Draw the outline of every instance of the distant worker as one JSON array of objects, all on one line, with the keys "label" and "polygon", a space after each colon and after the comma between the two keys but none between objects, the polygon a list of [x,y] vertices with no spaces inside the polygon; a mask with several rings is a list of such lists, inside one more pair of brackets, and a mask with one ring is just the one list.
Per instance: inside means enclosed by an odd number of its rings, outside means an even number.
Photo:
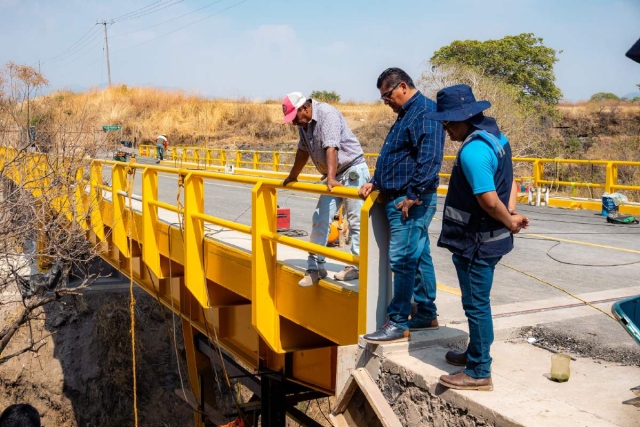
[{"label": "distant worker", "polygon": [[458,276],[462,297],[462,305],[468,320],[469,342],[465,352],[449,351],[445,357],[449,364],[466,367],[460,373],[440,376],[440,383],[448,388],[492,391],[490,347],[494,338],[490,301],[490,297],[495,267],[502,257],[513,249],[513,235],[529,225],[528,218],[516,213],[517,189],[513,176],[512,156],[509,142],[499,129],[496,120],[481,113],[492,105],[487,101],[476,101],[471,88],[466,85],[457,85],[440,90],[437,95],[437,111],[427,114],[428,119],[441,121],[451,140],[462,143],[452,170],[444,206],[442,229],[437,245],[449,249]]},{"label": "distant worker", "polygon": [[41,427],[40,415],[36,409],[29,404],[14,404],[5,409],[0,416],[0,427]]},{"label": "distant worker", "polygon": [[167,138],[163,133],[156,138],[156,159],[157,157],[156,163],[160,163],[160,161],[164,160],[165,151],[167,147]]},{"label": "distant worker", "polygon": [[[444,147],[444,133],[440,123],[426,118],[427,113],[435,111],[436,104],[417,89],[409,75],[399,68],[388,68],[379,77],[376,83],[383,101],[398,115],[386,138],[377,161],[373,179],[360,189],[360,197],[365,198],[374,190],[380,191],[376,201],[383,204],[390,227],[389,261],[393,276],[393,297],[387,309],[387,321],[379,330],[363,336],[366,342],[382,344],[410,340],[410,331],[439,329],[436,306],[436,277],[430,250],[428,229],[437,207],[437,191]],[[417,306],[417,312],[410,317],[412,310],[412,296]]]},{"label": "distant worker", "polygon": [[[294,92],[287,95],[283,101],[284,124],[291,122],[298,127],[299,139],[294,163],[288,177],[283,182],[283,186],[295,182],[310,157],[318,171],[326,178],[326,184],[329,191],[338,186],[358,188],[369,180],[370,176],[361,145],[349,128],[342,114],[334,107],[329,104],[306,98],[299,92]],[[351,254],[360,255],[360,212],[363,200],[321,195],[312,218],[311,243],[327,246],[330,225],[336,212],[343,203],[351,237]],[[310,253],[308,257],[306,274],[299,284],[304,287],[317,284],[319,280],[327,276],[324,256]],[[343,281],[354,280],[359,277],[359,270],[354,266],[346,266],[343,270],[333,275],[335,279]]]}]

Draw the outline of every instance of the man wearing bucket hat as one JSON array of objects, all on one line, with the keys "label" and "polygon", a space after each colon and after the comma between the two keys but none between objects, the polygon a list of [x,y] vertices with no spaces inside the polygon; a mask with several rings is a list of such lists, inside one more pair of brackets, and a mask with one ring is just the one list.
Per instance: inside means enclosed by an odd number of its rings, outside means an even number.
[{"label": "man wearing bucket hat", "polygon": [[[393,297],[387,308],[388,321],[377,331],[364,335],[363,339],[369,343],[380,344],[410,340],[410,331],[439,329],[435,302],[436,294],[436,278],[431,255],[428,228],[436,210],[438,185],[444,145],[444,133],[439,122],[427,119],[426,114],[436,109],[435,103],[423,95],[415,86],[409,75],[399,68],[389,68],[380,75],[377,82],[377,87],[385,104],[398,115],[386,138],[377,161],[373,179],[359,190],[360,196],[366,198],[374,189],[379,191],[376,201],[383,204],[390,230],[389,261],[393,276]],[[417,311],[412,315],[412,297],[416,304]]]},{"label": "man wearing bucket hat", "polygon": [[[283,186],[295,181],[310,157],[318,172],[326,178],[326,184],[329,191],[338,186],[358,188],[369,180],[370,174],[364,158],[362,147],[350,129],[341,113],[329,104],[306,98],[299,92],[292,92],[285,97],[282,104],[284,116],[283,123],[292,123],[298,127],[300,137],[294,162],[288,177],[284,180]],[[363,204],[362,200],[321,195],[312,218],[311,242],[323,246],[327,245],[331,222],[342,203],[345,207],[345,215],[349,225],[352,254],[359,255],[360,232],[360,211]],[[309,252],[306,274],[298,284],[304,287],[314,285],[321,279],[327,276],[324,257]],[[355,280],[360,276],[356,266],[347,266],[333,277],[338,280]]]},{"label": "man wearing bucket hat", "polygon": [[492,105],[487,101],[476,101],[470,87],[466,85],[457,85],[440,90],[437,95],[437,111],[427,114],[428,118],[441,121],[451,140],[462,143],[452,170],[443,213],[443,223],[438,245],[450,250],[459,281],[463,307],[469,323],[469,343],[466,351],[461,353],[450,351],[446,354],[446,359],[450,364],[466,367],[460,373],[440,376],[440,383],[449,388],[492,391],[490,347],[493,341],[493,328],[490,303],[490,296],[495,266],[501,258],[513,249],[513,235],[529,225],[529,219],[515,212],[517,191],[513,178],[511,150],[508,140],[500,131],[495,119],[484,116],[482,112]]}]

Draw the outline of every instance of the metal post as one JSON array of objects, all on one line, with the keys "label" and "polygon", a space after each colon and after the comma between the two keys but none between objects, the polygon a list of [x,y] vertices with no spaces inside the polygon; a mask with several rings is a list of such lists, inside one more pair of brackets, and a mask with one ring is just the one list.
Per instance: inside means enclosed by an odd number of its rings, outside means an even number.
[{"label": "metal post", "polygon": [[261,381],[261,392],[262,396],[261,403],[261,414],[262,426],[267,427],[286,427],[286,406],[285,397],[284,378],[277,374],[263,374]]},{"label": "metal post", "polygon": [[110,66],[109,49],[107,31],[107,22],[102,20],[101,24],[103,24],[104,28],[105,41],[106,57],[107,68],[108,80],[109,87],[111,87],[112,83],[111,79]]}]

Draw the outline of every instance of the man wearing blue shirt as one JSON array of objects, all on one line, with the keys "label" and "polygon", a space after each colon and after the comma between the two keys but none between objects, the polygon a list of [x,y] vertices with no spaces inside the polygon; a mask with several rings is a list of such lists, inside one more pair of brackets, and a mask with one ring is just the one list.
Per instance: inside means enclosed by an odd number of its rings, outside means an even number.
[{"label": "man wearing blue shirt", "polygon": [[469,343],[465,352],[449,351],[444,358],[451,364],[465,368],[456,374],[440,376],[440,383],[448,388],[492,391],[490,347],[493,341],[493,328],[490,303],[490,295],[495,267],[502,257],[513,249],[513,234],[528,226],[529,219],[515,212],[517,191],[513,178],[513,170],[510,145],[505,135],[501,133],[494,118],[484,116],[482,112],[492,105],[487,101],[476,102],[471,88],[466,85],[457,85],[440,90],[437,95],[437,111],[426,114],[429,119],[441,121],[451,140],[462,143],[452,170],[443,213],[443,223],[438,245],[449,249],[458,276],[462,297],[462,303],[469,326]]},{"label": "man wearing blue shirt", "polygon": [[[377,163],[373,179],[360,188],[360,196],[365,199],[374,189],[379,191],[377,201],[383,203],[390,226],[391,237],[389,255],[394,287],[393,298],[387,309],[388,321],[378,330],[363,337],[368,343],[385,343],[409,340],[411,330],[438,329],[436,302],[436,278],[430,251],[428,229],[436,210],[440,168],[442,163],[444,140],[444,133],[440,123],[426,118],[426,114],[436,110],[435,103],[420,93],[407,73],[398,68],[389,68],[380,75],[376,84],[382,99],[398,116],[384,142]],[[417,311],[411,318],[412,296],[417,305]]]}]

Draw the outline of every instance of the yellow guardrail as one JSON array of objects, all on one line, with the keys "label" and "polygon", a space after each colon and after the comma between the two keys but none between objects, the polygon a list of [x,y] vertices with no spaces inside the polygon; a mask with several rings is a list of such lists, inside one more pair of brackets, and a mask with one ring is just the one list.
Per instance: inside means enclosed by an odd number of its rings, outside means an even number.
[{"label": "yellow guardrail", "polygon": [[[640,185],[631,185],[618,182],[620,168],[640,168],[640,162],[608,160],[593,160],[546,158],[514,158],[513,162],[521,169],[516,168],[517,178],[520,182],[528,182],[533,186],[563,186],[575,188],[600,189],[610,193],[620,190],[640,192]],[[230,164],[237,168],[247,168],[257,170],[268,170],[278,172],[288,172],[292,165],[295,155],[294,151],[272,151],[240,150],[194,147],[169,147],[166,154],[167,160],[199,164],[205,166],[225,166]],[[567,175],[566,171],[560,171],[561,166],[576,167],[589,167],[591,171],[585,171],[579,175],[590,174],[594,177],[593,181],[581,179],[577,175],[575,180],[562,179],[562,176]],[[155,156],[155,147],[150,145],[140,145],[139,150],[140,155],[151,157]],[[370,171],[374,168],[378,154],[367,153],[365,155]],[[455,161],[455,156],[444,156],[445,161]],[[443,172],[439,174],[443,178],[450,178],[450,173]],[[310,164],[305,168],[314,169]]]},{"label": "yellow guardrail", "polygon": [[[279,325],[280,314],[276,306],[275,294],[277,253],[275,243],[281,244],[307,252],[311,252],[354,265],[359,265],[361,257],[346,252],[278,234],[276,225],[277,211],[277,190],[284,188],[280,179],[233,175],[199,170],[95,160],[94,165],[97,175],[102,165],[110,165],[113,178],[111,188],[114,216],[111,238],[121,253],[129,256],[129,234],[124,194],[130,191],[125,177],[139,170],[142,174],[142,229],[137,232],[142,244],[142,258],[151,271],[158,277],[162,277],[167,273],[161,268],[158,229],[159,218],[158,209],[163,208],[182,216],[184,247],[184,278],[186,286],[202,307],[210,307],[204,267],[204,254],[205,223],[210,223],[250,235],[252,242],[251,293],[253,326],[274,351],[281,353],[286,351],[282,344]],[[251,209],[252,225],[248,226],[206,214],[204,210],[204,183],[206,179],[253,185]],[[184,196],[184,207],[164,203],[158,200],[158,176],[159,172],[176,176]],[[325,185],[298,182],[288,185],[285,189],[317,194],[329,194]],[[357,198],[357,190],[339,187],[330,194],[341,197]],[[359,313],[358,325],[350,341],[355,342],[358,333],[364,333],[366,313]],[[366,281],[360,280],[359,298],[366,297]],[[363,209],[363,217],[368,216],[369,203]],[[100,228],[102,224],[92,224]],[[337,338],[338,343],[345,338]],[[363,301],[359,306],[366,307]]]}]

